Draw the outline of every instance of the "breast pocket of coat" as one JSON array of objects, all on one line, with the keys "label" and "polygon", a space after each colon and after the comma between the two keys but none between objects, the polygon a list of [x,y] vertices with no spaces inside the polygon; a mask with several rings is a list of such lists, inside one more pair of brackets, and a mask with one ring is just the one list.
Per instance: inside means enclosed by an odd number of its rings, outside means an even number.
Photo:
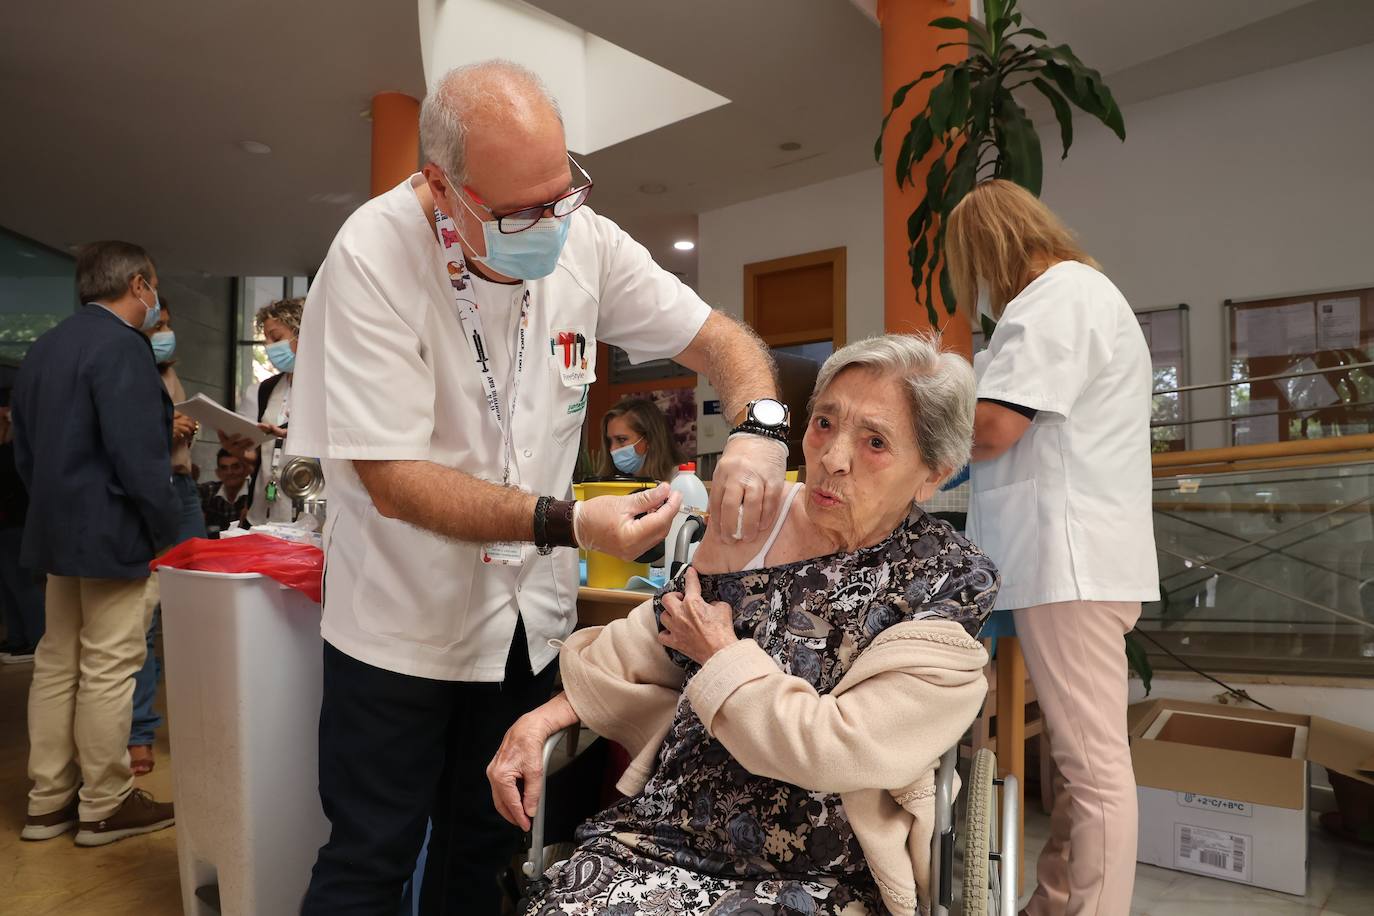
[{"label": "breast pocket of coat", "polygon": [[549,381],[550,431],[556,443],[562,445],[579,433],[587,415],[589,383],[567,380],[568,376],[558,371],[562,364],[562,353],[556,353],[550,358],[555,364]]}]

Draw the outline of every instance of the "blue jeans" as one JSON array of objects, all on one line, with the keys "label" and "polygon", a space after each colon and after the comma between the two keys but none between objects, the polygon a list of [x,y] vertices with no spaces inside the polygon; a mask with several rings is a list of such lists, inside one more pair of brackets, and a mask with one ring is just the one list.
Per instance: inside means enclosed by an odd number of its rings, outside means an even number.
[{"label": "blue jeans", "polygon": [[22,568],[19,561],[23,532],[22,527],[0,529],[0,605],[6,626],[6,646],[11,649],[32,651],[42,637],[45,627],[44,602],[44,585],[30,571]]},{"label": "blue jeans", "polygon": [[[147,650],[144,665],[134,677],[133,714],[129,746],[152,746],[157,728],[164,722],[154,709],[158,681],[161,674],[161,665],[154,652],[155,633],[160,624],[160,607],[155,610],[152,622],[146,634]],[[207,538],[203,513],[197,488],[193,479],[188,475],[175,475],[173,485],[181,501],[181,513],[178,543],[194,538]]]}]

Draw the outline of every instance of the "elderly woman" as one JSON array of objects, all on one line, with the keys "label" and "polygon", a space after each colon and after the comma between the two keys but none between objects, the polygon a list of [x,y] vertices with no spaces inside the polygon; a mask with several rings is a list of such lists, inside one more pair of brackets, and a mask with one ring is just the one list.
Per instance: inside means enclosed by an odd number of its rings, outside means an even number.
[{"label": "elderly woman", "polygon": [[540,751],[546,736],[579,721],[628,748],[633,760],[618,787],[630,797],[581,826],[574,856],[549,872],[550,886],[528,911],[542,916],[595,914],[910,913],[926,898],[935,764],[975,718],[985,692],[985,652],[973,638],[995,598],[998,580],[992,563],[968,541],[917,507],[970,453],[975,384],[969,365],[930,338],[894,335],[862,341],[835,352],[820,371],[804,442],[808,483],[791,488],[773,530],[759,543],[731,546],[709,539],[690,570],[623,621],[574,633],[560,652],[566,692],[515,723],[488,769],[497,809],[526,829],[541,792]]}]

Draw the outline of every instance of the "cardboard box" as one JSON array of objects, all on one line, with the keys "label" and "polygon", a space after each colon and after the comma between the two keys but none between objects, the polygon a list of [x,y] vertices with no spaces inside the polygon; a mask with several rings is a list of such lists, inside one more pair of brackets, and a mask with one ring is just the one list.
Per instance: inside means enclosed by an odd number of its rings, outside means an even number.
[{"label": "cardboard box", "polygon": [[1374,785],[1374,734],[1316,717],[1176,700],[1157,700],[1132,709],[1131,751],[1138,791],[1139,813],[1138,860],[1144,863],[1300,895],[1306,894],[1307,877],[1309,761]]}]

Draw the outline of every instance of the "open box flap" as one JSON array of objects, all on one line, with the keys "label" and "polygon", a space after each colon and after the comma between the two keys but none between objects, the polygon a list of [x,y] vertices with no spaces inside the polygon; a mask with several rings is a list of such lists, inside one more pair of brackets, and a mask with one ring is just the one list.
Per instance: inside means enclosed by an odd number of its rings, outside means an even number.
[{"label": "open box flap", "polygon": [[1328,769],[1374,786],[1374,733],[1312,715],[1307,759]]}]

